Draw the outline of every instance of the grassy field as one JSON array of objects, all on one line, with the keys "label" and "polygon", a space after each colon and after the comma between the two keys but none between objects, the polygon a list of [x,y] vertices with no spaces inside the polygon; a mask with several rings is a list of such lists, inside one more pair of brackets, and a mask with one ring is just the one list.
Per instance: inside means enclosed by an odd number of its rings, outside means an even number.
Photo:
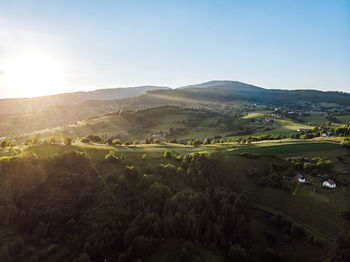
[{"label": "grassy field", "polygon": [[342,187],[332,191],[323,190],[319,193],[314,192],[314,188],[309,185],[300,185],[295,192],[292,193],[285,190],[259,186],[253,178],[247,176],[247,171],[255,168],[259,169],[269,163],[273,163],[279,161],[277,157],[260,157],[252,159],[237,155],[222,155],[217,157],[220,164],[220,168],[224,173],[227,179],[235,190],[246,192],[251,200],[251,205],[276,212],[282,212],[294,219],[297,222],[315,232],[330,242],[335,238],[336,234],[346,227],[349,227],[349,223],[339,214],[348,207],[348,201],[350,198],[350,189],[347,187]]},{"label": "grassy field", "polygon": [[336,118],[344,124],[350,124],[350,115],[344,115],[340,116],[336,116]]},{"label": "grassy field", "polygon": [[283,143],[279,144],[277,143],[273,143],[267,144],[269,143],[254,144],[236,148],[230,152],[237,154],[242,153],[250,153],[262,155],[296,155],[294,154],[303,155],[304,153],[321,151],[338,150],[342,148],[338,144],[326,143],[298,142],[300,143]]},{"label": "grassy field", "polygon": [[[50,131],[62,131],[66,136],[83,137],[89,134],[105,135],[110,136],[119,136],[125,140],[143,140],[149,137],[153,134],[164,132],[168,133],[170,128],[177,129],[182,129],[182,131],[175,134],[178,139],[183,140],[194,138],[200,138],[211,137],[219,134],[223,136],[238,130],[230,129],[229,131],[226,127],[227,123],[233,122],[228,117],[211,111],[200,110],[188,108],[168,107],[159,107],[145,110],[131,111],[122,114],[114,113],[96,117],[92,117],[82,121],[78,121],[72,124],[59,127]],[[43,130],[38,133],[49,133],[50,130]]]},{"label": "grassy field", "polygon": [[260,118],[265,118],[266,115],[270,115],[272,112],[273,111],[265,110],[263,111],[249,112],[246,116],[242,117],[245,119]]}]

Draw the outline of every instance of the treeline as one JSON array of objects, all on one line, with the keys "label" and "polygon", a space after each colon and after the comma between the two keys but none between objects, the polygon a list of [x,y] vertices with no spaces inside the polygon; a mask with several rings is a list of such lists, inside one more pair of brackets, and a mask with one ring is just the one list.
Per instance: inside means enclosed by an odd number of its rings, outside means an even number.
[{"label": "treeline", "polygon": [[[304,157],[299,159],[289,159],[281,162],[277,164],[273,164],[264,168],[258,170],[254,169],[248,174],[255,178],[259,184],[263,186],[267,186],[284,189],[289,191],[293,191],[298,183],[296,176],[298,173],[305,174],[313,176],[318,176],[322,180],[326,179],[323,177],[328,177],[327,173],[331,171],[333,167],[333,162],[330,160],[325,160],[319,157],[309,158]],[[248,157],[255,157],[252,155]]]},{"label": "treeline", "polygon": [[16,146],[16,143],[14,141],[10,140],[3,140],[0,142],[0,146],[1,148],[12,147]]},{"label": "treeline", "polygon": [[330,160],[324,160],[320,157],[316,157],[312,158],[303,157],[299,159],[290,159],[288,160],[292,167],[301,172],[309,174],[315,176],[319,174],[330,172],[333,167],[334,163]]},{"label": "treeline", "polygon": [[350,136],[350,128],[348,125],[343,127],[338,127],[334,129],[334,134],[340,136]]}]

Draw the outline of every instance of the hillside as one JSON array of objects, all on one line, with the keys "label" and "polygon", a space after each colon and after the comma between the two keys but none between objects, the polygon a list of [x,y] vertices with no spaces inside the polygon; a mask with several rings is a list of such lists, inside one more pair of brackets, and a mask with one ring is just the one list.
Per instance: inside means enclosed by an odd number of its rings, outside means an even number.
[{"label": "hillside", "polygon": [[211,81],[205,83],[181,87],[175,90],[157,90],[148,92],[154,94],[160,94],[164,96],[187,98],[194,98],[207,101],[226,102],[241,100],[264,104],[268,104],[292,106],[297,104],[314,103],[334,103],[347,106],[350,105],[350,94],[342,92],[329,91],[325,92],[314,90],[290,90],[270,89],[266,89],[236,81]]},{"label": "hillside", "polygon": [[30,98],[0,99],[0,114],[30,113],[33,112],[46,109],[50,107],[66,105],[76,105],[87,101],[94,100],[109,100],[122,99],[139,96],[146,93],[147,91],[160,89],[165,90],[170,88],[165,87],[151,86],[140,86],[138,87],[119,88],[105,89],[101,89],[93,91],[81,92],[66,93],[54,95]]}]

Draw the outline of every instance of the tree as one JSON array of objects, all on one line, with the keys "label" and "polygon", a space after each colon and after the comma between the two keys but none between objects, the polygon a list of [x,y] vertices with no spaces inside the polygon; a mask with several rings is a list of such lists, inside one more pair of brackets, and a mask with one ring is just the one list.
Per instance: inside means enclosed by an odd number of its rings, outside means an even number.
[{"label": "tree", "polygon": [[109,138],[106,142],[107,144],[111,146],[112,144],[113,146],[113,142],[111,138]]},{"label": "tree", "polygon": [[1,148],[10,147],[12,147],[16,145],[15,142],[8,140],[3,140],[0,145]]},{"label": "tree", "polygon": [[73,262],[91,262],[89,255],[86,253],[81,253],[80,255],[73,260]]},{"label": "tree", "polygon": [[203,141],[203,145],[207,145],[211,143],[210,139],[209,138],[205,138],[204,143]]},{"label": "tree", "polygon": [[86,138],[82,138],[81,141],[83,143],[90,143],[90,139],[89,139],[85,137]]},{"label": "tree", "polygon": [[229,260],[233,262],[242,262],[246,260],[247,255],[245,249],[240,246],[239,244],[235,244],[229,248],[228,255]]},{"label": "tree", "polygon": [[335,242],[335,253],[332,261],[337,261],[341,262],[350,261],[350,232],[346,232],[348,233],[342,233],[338,235],[334,242]]},{"label": "tree", "polygon": [[293,224],[291,227],[291,233],[292,237],[298,238],[299,237],[303,236],[305,232],[304,233],[304,229],[301,225],[297,224]]},{"label": "tree", "polygon": [[120,139],[117,138],[115,139],[111,142],[115,145],[120,146],[121,144],[121,143]]},{"label": "tree", "polygon": [[163,157],[166,158],[171,158],[172,156],[171,151],[167,150],[163,153]]},{"label": "tree", "polygon": [[86,138],[90,141],[96,143],[100,143],[102,142],[102,138],[100,136],[92,134],[89,135],[84,138]]},{"label": "tree", "polygon": [[110,151],[105,157],[106,162],[107,162],[111,163],[116,164],[120,163],[120,161],[118,157],[116,156],[114,151]]},{"label": "tree", "polygon": [[74,138],[69,137],[65,137],[64,142],[65,145],[67,146],[71,146],[73,139]]},{"label": "tree", "polygon": [[22,238],[21,237],[17,237],[11,244],[10,249],[10,253],[13,254],[17,254],[21,252],[23,250],[24,246],[24,242]]}]

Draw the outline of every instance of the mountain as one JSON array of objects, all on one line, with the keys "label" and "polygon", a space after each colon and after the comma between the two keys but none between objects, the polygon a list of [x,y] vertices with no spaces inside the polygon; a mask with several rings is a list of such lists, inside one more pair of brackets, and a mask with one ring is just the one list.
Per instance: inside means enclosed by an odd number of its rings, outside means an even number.
[{"label": "mountain", "polygon": [[40,110],[50,107],[65,105],[74,105],[82,103],[87,101],[94,100],[109,100],[124,99],[138,96],[144,94],[148,91],[155,90],[165,90],[169,89],[168,87],[152,86],[138,86],[140,87],[117,88],[105,89],[101,89],[93,91],[81,92],[66,93],[54,95],[30,98],[0,99],[0,114],[8,114],[30,112],[34,112]]},{"label": "mountain", "polygon": [[285,105],[293,106],[297,103],[336,103],[342,105],[350,105],[350,93],[331,91],[326,92],[314,90],[292,90],[270,89],[266,89],[252,85],[236,81],[211,81],[205,83],[180,87],[174,90],[156,90],[147,93],[149,94],[167,96],[171,96],[172,98],[179,97],[183,99],[192,99],[216,102],[227,102],[241,100],[264,104]]}]

